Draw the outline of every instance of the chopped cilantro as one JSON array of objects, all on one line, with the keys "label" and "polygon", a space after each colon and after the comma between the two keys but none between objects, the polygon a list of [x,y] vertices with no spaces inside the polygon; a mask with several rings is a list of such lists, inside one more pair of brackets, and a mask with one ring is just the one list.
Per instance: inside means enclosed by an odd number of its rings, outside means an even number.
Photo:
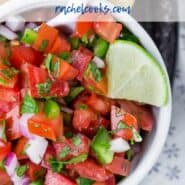
[{"label": "chopped cilantro", "polygon": [[117,128],[120,129],[126,129],[130,128],[127,124],[122,121],[121,120],[118,124]]},{"label": "chopped cilantro", "polygon": [[51,62],[51,71],[56,78],[59,77],[60,71],[60,63],[61,63],[59,59],[55,62]]},{"label": "chopped cilantro", "polygon": [[38,180],[33,182],[29,185],[43,185],[43,183],[44,185],[43,180]]},{"label": "chopped cilantro", "polygon": [[3,64],[9,67],[11,66],[10,62],[8,60],[4,59],[2,61]]},{"label": "chopped cilantro", "polygon": [[66,132],[65,135],[66,138],[72,138],[73,137],[73,133],[69,131],[70,132]]},{"label": "chopped cilantro", "polygon": [[83,86],[79,86],[77,87],[73,87],[70,89],[70,93],[69,94],[65,99],[67,103],[69,103],[73,101],[80,93],[84,91],[84,87]]},{"label": "chopped cilantro", "polygon": [[53,57],[53,55],[49,53],[45,59],[44,63],[49,72],[51,72],[51,65]]},{"label": "chopped cilantro", "polygon": [[24,165],[16,167],[15,171],[16,171],[17,176],[22,177],[24,175],[28,168],[27,165]]},{"label": "chopped cilantro", "polygon": [[86,160],[88,156],[89,155],[85,153],[83,154],[82,154],[76,157],[74,157],[68,161],[64,162],[66,164],[74,164],[82,162]]},{"label": "chopped cilantro", "polygon": [[27,94],[26,95],[24,98],[23,103],[21,107],[21,113],[37,113],[39,110],[38,104],[37,104],[36,100]]},{"label": "chopped cilantro", "polygon": [[78,107],[79,110],[87,110],[88,106],[85,104],[79,104]]},{"label": "chopped cilantro", "polygon": [[92,74],[94,78],[97,82],[100,82],[102,80],[103,76],[101,70],[97,67],[95,63],[92,62],[91,64],[91,68]]},{"label": "chopped cilantro", "polygon": [[70,152],[70,150],[71,150],[69,146],[65,146],[61,152],[60,155],[61,158],[65,158]]},{"label": "chopped cilantro", "polygon": [[91,63],[89,63],[86,70],[84,74],[84,78],[87,78],[91,70]]},{"label": "chopped cilantro", "polygon": [[72,140],[72,141],[75,146],[79,146],[81,143],[82,142],[81,139],[80,135],[77,135],[73,137]]},{"label": "chopped cilantro", "polygon": [[53,172],[58,172],[58,173],[62,171],[60,170],[62,170],[64,165],[63,162],[55,160],[56,159],[50,159],[49,162],[51,166]]},{"label": "chopped cilantro", "polygon": [[71,53],[69,52],[63,52],[58,55],[61,59],[62,59],[70,63],[71,63]]},{"label": "chopped cilantro", "polygon": [[43,40],[40,47],[40,51],[43,52],[44,52],[47,47],[49,43],[49,41],[47,40]]},{"label": "chopped cilantro", "polygon": [[88,154],[83,154],[76,157],[73,157],[73,158],[67,161],[58,161],[55,159],[50,159],[49,162],[51,166],[53,172],[59,172],[57,173],[61,172],[64,166],[64,165],[69,164],[74,164],[82,162],[86,160],[88,156]]},{"label": "chopped cilantro", "polygon": [[51,80],[48,79],[46,82],[38,84],[36,86],[40,95],[47,95],[50,91],[51,87],[52,83],[51,85]]},{"label": "chopped cilantro", "polygon": [[12,67],[9,68],[0,70],[2,71],[1,72],[5,78],[10,79],[12,79],[15,75],[19,73],[19,71]]},{"label": "chopped cilantro", "polygon": [[77,184],[80,185],[91,185],[95,182],[94,181],[86,178],[80,177],[77,179]]},{"label": "chopped cilantro", "polygon": [[69,41],[71,45],[72,49],[78,49],[80,45],[80,39],[77,37],[71,37],[70,39],[69,37]]}]

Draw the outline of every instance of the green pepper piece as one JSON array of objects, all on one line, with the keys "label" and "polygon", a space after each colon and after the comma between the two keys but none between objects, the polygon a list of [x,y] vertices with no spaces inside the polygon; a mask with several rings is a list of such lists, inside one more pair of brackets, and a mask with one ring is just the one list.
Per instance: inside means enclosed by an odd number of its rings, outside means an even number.
[{"label": "green pepper piece", "polygon": [[69,41],[71,44],[72,49],[78,49],[80,45],[80,39],[76,37],[72,37],[68,39],[70,40]]},{"label": "green pepper piece", "polygon": [[26,44],[30,44],[30,45],[34,44],[34,43],[37,38],[38,33],[31,29],[26,29],[21,39],[21,43],[22,42]]},{"label": "green pepper piece", "polygon": [[73,101],[83,90],[84,92],[84,87],[83,86],[79,86],[77,87],[72,87],[69,94],[65,99],[67,103],[69,103]]},{"label": "green pepper piece", "polygon": [[94,49],[93,47],[95,56],[97,56],[101,58],[104,58],[107,52],[109,46],[108,42],[100,38],[95,42]]},{"label": "green pepper piece", "polygon": [[48,100],[46,100],[44,108],[44,111],[47,116],[48,117],[52,119],[53,119],[59,116],[60,114],[60,108],[58,104],[54,101],[50,99]]},{"label": "green pepper piece", "polygon": [[95,154],[98,160],[101,164],[108,164],[112,162],[114,153],[110,150],[110,145],[111,137],[110,137],[108,132],[104,127],[100,127],[98,131],[95,137],[94,137],[92,142],[91,147]]}]

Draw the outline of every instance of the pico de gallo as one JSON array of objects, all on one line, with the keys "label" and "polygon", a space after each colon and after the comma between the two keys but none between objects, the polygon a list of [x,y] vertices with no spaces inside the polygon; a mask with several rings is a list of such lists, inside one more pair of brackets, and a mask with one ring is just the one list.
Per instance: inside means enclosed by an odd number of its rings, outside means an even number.
[{"label": "pico de gallo", "polygon": [[[139,42],[137,38],[133,35],[121,24],[117,22],[109,15],[100,15],[96,14],[97,21],[93,22],[83,22],[77,21],[75,30],[71,35],[67,34],[60,29],[49,26],[45,23],[42,23],[37,32],[33,29],[27,28],[21,33],[19,39],[11,40],[1,37],[0,48],[0,181],[2,185],[12,184],[19,185],[27,185],[25,184],[38,185],[115,185],[121,178],[129,175],[132,167],[132,161],[140,152],[145,133],[152,130],[154,123],[154,118],[150,106],[131,101],[110,99],[106,97],[107,88],[106,67],[105,56],[110,44],[117,39],[130,40],[135,42]],[[98,22],[100,16],[106,19],[112,19],[108,22]],[[84,14],[80,18],[88,15]]]}]

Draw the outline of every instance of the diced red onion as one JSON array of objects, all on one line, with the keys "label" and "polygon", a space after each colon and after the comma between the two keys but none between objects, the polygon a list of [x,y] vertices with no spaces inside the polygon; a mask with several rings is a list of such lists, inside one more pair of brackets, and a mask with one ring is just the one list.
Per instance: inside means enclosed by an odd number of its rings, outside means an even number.
[{"label": "diced red onion", "polygon": [[25,26],[25,21],[23,17],[19,16],[11,16],[7,18],[6,22],[6,26],[11,29],[11,30],[15,32],[18,31],[23,31]]},{"label": "diced red onion", "polygon": [[128,151],[130,148],[129,143],[123,139],[121,138],[116,138],[112,140],[110,144],[111,144],[110,150],[117,153],[120,153]]},{"label": "diced red onion", "polygon": [[28,119],[29,119],[34,115],[32,114],[23,114],[20,119],[20,128],[21,134],[29,139],[32,139],[36,136],[32,134],[31,134],[28,129]]},{"label": "diced red onion", "polygon": [[19,167],[19,163],[17,159],[16,154],[12,152],[12,153],[9,154],[5,162],[5,167],[6,171],[9,176],[13,176],[15,174],[15,170],[18,165]]},{"label": "diced red onion", "polygon": [[61,110],[66,113],[73,114],[74,111],[72,109],[65,107],[61,107]]},{"label": "diced red onion", "polygon": [[29,185],[30,183],[30,179],[24,175],[24,176],[21,177],[17,176],[16,171],[16,169],[19,165],[19,163],[15,153],[14,154],[13,152],[9,154],[5,162],[5,168],[7,173],[10,177],[12,182],[13,182],[14,185]]},{"label": "diced red onion", "polygon": [[30,146],[26,148],[26,151],[25,151],[29,158],[33,163],[38,164],[40,163],[46,151],[48,145],[48,141],[45,139],[39,136],[35,136],[35,138],[34,139],[30,139],[27,144],[27,146]]},{"label": "diced red onion", "polygon": [[98,68],[105,68],[105,64],[103,60],[100,58],[96,56],[95,56],[92,61],[95,63]]},{"label": "diced red onion", "polygon": [[30,185],[30,179],[28,177],[24,177],[22,180],[22,185]]},{"label": "diced red onion", "polygon": [[30,183],[30,179],[24,175],[24,176],[21,177],[17,176],[16,172],[14,175],[10,177],[14,185],[29,185]]},{"label": "diced red onion", "polygon": [[37,27],[37,24],[31,22],[27,24],[26,27],[27,28],[33,29]]},{"label": "diced red onion", "polygon": [[18,36],[18,35],[12,31],[8,28],[2,25],[0,25],[0,35],[1,35],[8,39],[9,40],[13,40],[19,37]]}]

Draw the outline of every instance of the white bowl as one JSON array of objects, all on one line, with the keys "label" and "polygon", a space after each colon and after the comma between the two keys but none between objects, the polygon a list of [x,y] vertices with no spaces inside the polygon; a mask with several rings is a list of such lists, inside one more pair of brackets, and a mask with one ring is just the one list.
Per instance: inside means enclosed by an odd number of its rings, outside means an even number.
[{"label": "white bowl", "polygon": [[[143,179],[145,177],[156,161],[161,151],[166,140],[170,124],[171,116],[172,103],[171,94],[171,90],[169,81],[168,79],[169,95],[169,100],[168,104],[164,107],[160,108],[154,108],[155,117],[156,119],[156,124],[154,129],[147,137],[144,146],[144,150],[140,159],[137,165],[129,176],[120,182],[119,185],[138,185]],[[7,4],[0,7],[0,21],[10,15],[21,14],[29,11],[33,12],[37,16],[43,9],[54,7],[61,4],[62,0],[29,0],[23,1],[17,0],[13,0],[13,4],[12,2],[7,3]],[[154,43],[150,37],[142,27],[139,23],[138,23],[130,16],[126,14],[115,14],[115,18],[122,23],[131,31],[137,36],[142,44],[157,60],[163,68],[167,76],[168,76],[164,62],[159,51]]]}]

